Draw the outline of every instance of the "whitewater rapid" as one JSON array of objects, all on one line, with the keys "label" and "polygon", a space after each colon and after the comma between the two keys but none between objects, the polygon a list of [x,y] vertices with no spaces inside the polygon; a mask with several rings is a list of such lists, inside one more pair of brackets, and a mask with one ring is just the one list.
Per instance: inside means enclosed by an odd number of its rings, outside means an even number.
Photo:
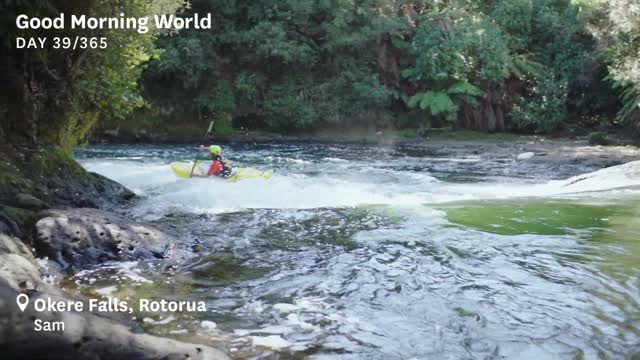
[{"label": "whitewater rapid", "polygon": [[[414,206],[469,200],[504,199],[523,197],[601,196],[609,194],[637,194],[640,188],[640,160],[586,174],[578,175],[565,180],[554,180],[535,182],[530,179],[500,178],[499,182],[491,181],[468,183],[451,183],[439,180],[429,172],[399,171],[363,166],[352,173],[345,173],[348,161],[334,158],[327,160],[333,164],[347,163],[334,173],[326,174],[314,169],[319,164],[294,158],[286,159],[272,157],[267,159],[275,163],[287,163],[296,165],[283,171],[274,170],[274,176],[270,180],[250,179],[234,183],[228,183],[215,179],[177,179],[168,165],[168,161],[153,160],[142,162],[137,159],[118,160],[108,159],[86,159],[81,162],[88,170],[111,178],[127,186],[143,198],[135,210],[136,214],[147,219],[153,219],[170,212],[199,213],[219,213],[236,211],[244,209],[304,209],[369,205]],[[466,159],[449,159],[453,162],[464,162]],[[594,196],[593,192],[608,192]],[[271,170],[266,166],[262,165],[263,170]]]},{"label": "whitewater rapid", "polygon": [[640,161],[591,172],[591,167],[576,164],[560,168],[552,163],[477,155],[429,154],[416,150],[304,144],[299,145],[239,146],[224,149],[236,167],[253,167],[275,173],[270,180],[254,179],[231,183],[213,179],[177,179],[168,164],[194,156],[188,148],[175,146],[93,146],[77,155],[84,167],[123,183],[140,196],[122,212],[136,220],[147,220],[175,234],[184,249],[200,248],[194,258],[170,272],[145,262],[110,264],[74,275],[72,281],[83,291],[111,296],[202,299],[211,311],[195,319],[177,314],[142,314],[146,332],[167,336],[178,334],[226,348],[235,359],[268,356],[278,353],[323,358],[426,358],[491,358],[574,359],[579,356],[595,358],[602,353],[611,358],[624,358],[639,338],[629,328],[637,325],[640,227],[637,204],[640,193]]}]

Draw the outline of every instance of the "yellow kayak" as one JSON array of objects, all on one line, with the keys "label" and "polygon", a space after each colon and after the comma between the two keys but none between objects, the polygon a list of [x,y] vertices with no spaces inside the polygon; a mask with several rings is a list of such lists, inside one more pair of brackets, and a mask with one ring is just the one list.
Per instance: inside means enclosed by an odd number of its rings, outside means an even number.
[{"label": "yellow kayak", "polygon": [[[236,182],[242,180],[256,178],[261,178],[267,180],[272,176],[272,172],[266,172],[250,167],[245,168],[237,168],[233,169],[232,175],[224,180],[228,182]],[[194,161],[182,161],[180,162],[173,162],[170,164],[171,168],[177,177],[182,178],[189,178],[194,165]],[[207,177],[205,174],[210,164],[200,161],[198,161],[193,172],[193,177]]]}]

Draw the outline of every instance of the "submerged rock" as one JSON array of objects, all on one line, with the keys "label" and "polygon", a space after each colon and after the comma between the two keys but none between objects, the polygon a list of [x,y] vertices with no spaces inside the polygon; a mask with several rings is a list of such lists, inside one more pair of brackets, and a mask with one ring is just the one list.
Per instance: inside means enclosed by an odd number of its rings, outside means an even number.
[{"label": "submerged rock", "polygon": [[517,159],[520,160],[524,160],[532,158],[536,155],[535,154],[534,152],[525,152],[517,155]]},{"label": "submerged rock", "polygon": [[88,208],[79,208],[64,210],[48,210],[41,213],[42,218],[36,223],[35,247],[40,255],[48,256],[65,267],[71,265],[77,268],[85,267],[100,262],[110,260],[129,260],[149,258],[166,258],[174,240],[164,233],[148,225],[130,221],[124,218],[105,211]]}]

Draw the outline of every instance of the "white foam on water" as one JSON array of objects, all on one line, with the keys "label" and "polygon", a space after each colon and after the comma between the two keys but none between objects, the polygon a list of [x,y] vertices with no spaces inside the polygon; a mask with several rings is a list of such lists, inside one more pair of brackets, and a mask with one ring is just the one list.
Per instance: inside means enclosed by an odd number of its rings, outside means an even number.
[{"label": "white foam on water", "polygon": [[98,288],[100,289],[95,289],[95,292],[105,297],[111,297],[113,292],[117,291],[119,287],[115,286],[107,286],[109,287]]},{"label": "white foam on water", "polygon": [[269,336],[252,336],[250,337],[254,344],[254,345],[259,346],[267,347],[276,350],[286,348],[290,346],[289,342],[288,342],[278,335],[271,335]]},{"label": "white foam on water", "polygon": [[155,193],[141,202],[135,212],[141,216],[161,215],[173,211],[211,214],[255,208],[288,209],[307,209],[325,207],[335,207],[356,206],[366,204],[376,204],[405,205],[418,204],[430,201],[432,195],[429,191],[411,193],[398,191],[397,187],[386,187],[379,184],[354,182],[326,177],[314,177],[294,178],[275,174],[268,182],[262,179],[251,179],[230,183],[215,179],[176,179],[152,190],[147,190],[142,193]]},{"label": "white foam on water", "polygon": [[177,319],[173,316],[171,315],[169,316],[168,316],[163,319],[156,320],[147,317],[142,320],[145,324],[146,323],[154,325],[165,325]]},{"label": "white foam on water", "polygon": [[160,163],[145,163],[127,160],[88,160],[81,163],[89,171],[101,174],[123,184],[139,195],[145,194],[155,187],[170,183],[175,182],[176,178],[168,164]]},{"label": "white foam on water", "polygon": [[127,279],[135,283],[151,283],[153,282],[140,275],[141,269],[138,267],[139,261],[127,261],[119,262],[115,261],[105,263],[98,267],[93,269],[88,269],[82,270],[74,274],[73,277],[78,280],[83,279],[87,280],[92,284],[94,279],[93,275],[102,271],[111,269],[116,270],[117,276],[123,279]]},{"label": "white foam on water", "polygon": [[302,173],[282,175],[276,173],[270,180],[252,179],[231,183],[211,178],[177,179],[166,163],[111,160],[87,160],[82,163],[87,169],[104,175],[124,184],[139,194],[147,196],[133,210],[133,214],[148,220],[157,219],[170,212],[213,214],[256,208],[285,209],[308,209],[324,207],[346,207],[373,204],[404,206],[482,199],[499,199],[525,197],[547,197],[603,191],[614,189],[640,187],[640,161],[633,162],[574,177],[566,180],[535,184],[529,184],[517,179],[492,183],[454,184],[437,181],[427,172],[395,172],[384,169],[370,169],[364,174],[356,172],[339,177],[328,175],[310,175]]},{"label": "white foam on water", "polygon": [[[565,180],[555,180],[539,184],[507,184],[503,183],[447,185],[444,190],[448,193],[464,194],[469,199],[500,199],[524,197],[549,197],[569,195],[588,195],[592,197],[599,195],[593,193],[618,191],[625,189],[632,193],[640,193],[640,161],[634,161],[622,165],[610,167],[593,172],[572,177]],[[442,198],[436,198],[439,202],[449,201],[448,197]]]},{"label": "white foam on water", "polygon": [[215,322],[207,320],[205,320],[200,323],[201,327],[210,331],[215,329],[217,328],[217,324]]}]

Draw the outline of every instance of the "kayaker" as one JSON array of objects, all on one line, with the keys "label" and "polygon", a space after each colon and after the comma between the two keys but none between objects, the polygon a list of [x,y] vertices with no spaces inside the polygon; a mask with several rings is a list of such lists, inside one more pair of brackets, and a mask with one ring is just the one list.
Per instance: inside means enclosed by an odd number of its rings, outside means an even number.
[{"label": "kayaker", "polygon": [[212,145],[208,147],[201,145],[200,148],[201,151],[207,151],[211,157],[213,161],[206,174],[208,176],[219,176],[225,178],[230,177],[232,170],[222,159],[223,153],[222,148],[217,145]]}]

